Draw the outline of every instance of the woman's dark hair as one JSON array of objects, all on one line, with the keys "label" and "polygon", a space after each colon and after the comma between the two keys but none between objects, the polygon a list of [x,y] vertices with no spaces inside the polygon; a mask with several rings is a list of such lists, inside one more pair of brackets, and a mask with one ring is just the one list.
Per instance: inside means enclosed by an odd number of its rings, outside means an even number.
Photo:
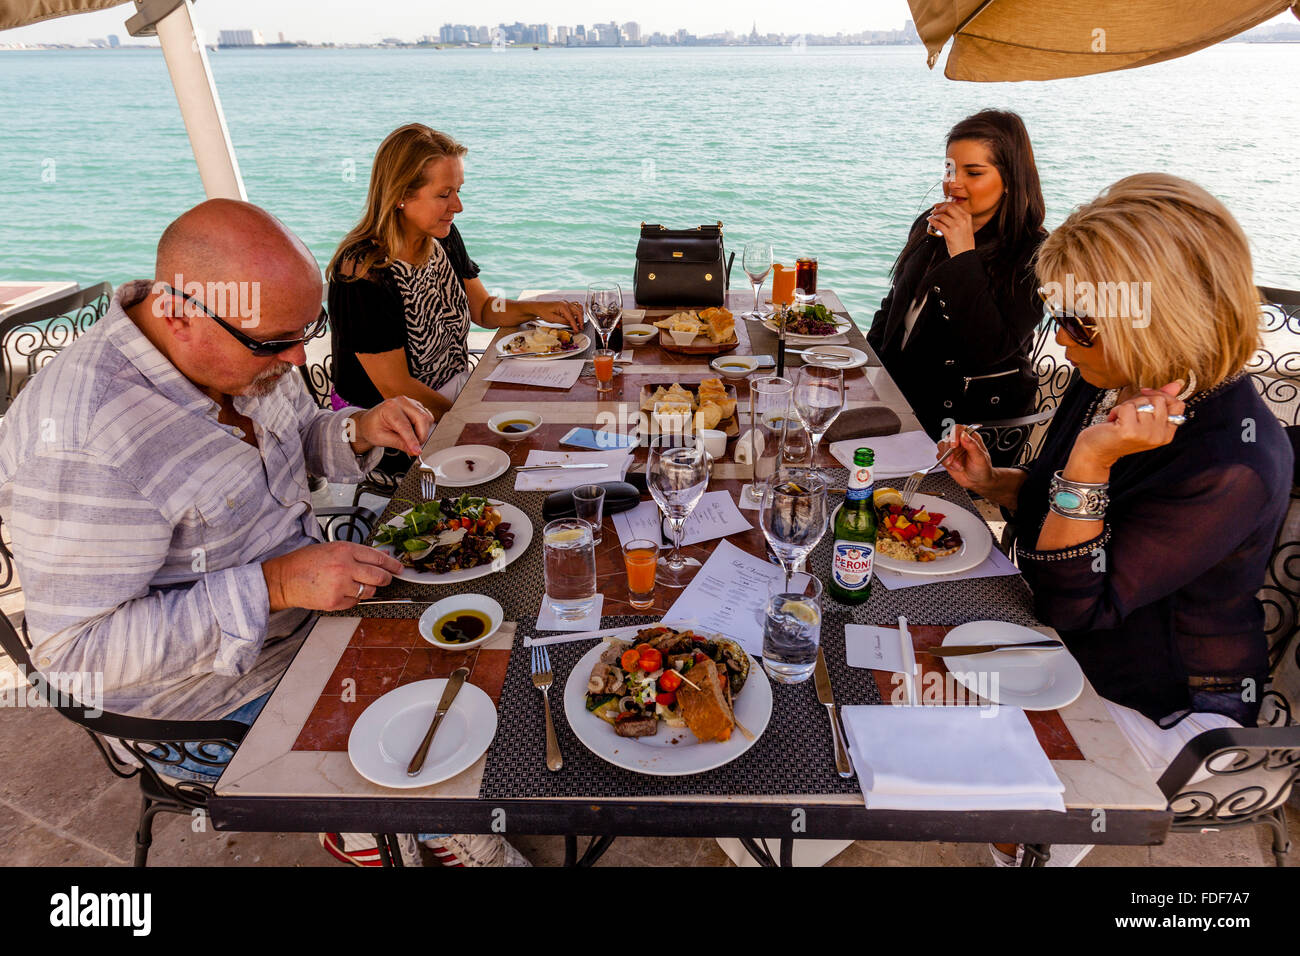
[{"label": "woman's dark hair", "polygon": [[[979,141],[988,148],[992,162],[1003,181],[1005,193],[992,223],[995,237],[977,247],[986,264],[995,270],[1003,250],[1018,248],[1023,242],[1040,240],[1044,235],[1045,203],[1028,133],[1020,116],[1010,111],[986,109],[964,119],[951,128],[946,141],[947,147],[958,141]],[[922,219],[913,229],[893,268],[895,276],[906,261],[919,252],[936,257],[945,242],[942,238],[929,236]],[[1001,281],[1011,277],[994,274],[993,279]]]}]

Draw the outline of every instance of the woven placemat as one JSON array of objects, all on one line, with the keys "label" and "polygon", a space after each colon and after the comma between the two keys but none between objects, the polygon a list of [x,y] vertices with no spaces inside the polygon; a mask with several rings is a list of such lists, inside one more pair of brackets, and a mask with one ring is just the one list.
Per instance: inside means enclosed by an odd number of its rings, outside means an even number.
[{"label": "woven placemat", "polygon": [[[749,751],[724,766],[699,774],[675,777],[648,776],[614,766],[591,752],[574,734],[564,714],[563,695],[575,663],[595,645],[591,640],[548,647],[554,677],[550,709],[564,760],[563,770],[552,772],[545,767],[545,730],[541,694],[532,686],[529,650],[523,646],[523,637],[537,634],[533,620],[520,623],[502,694],[496,737],[488,753],[480,796],[485,799],[540,797],[609,797],[752,794],[759,795],[860,793],[856,778],[842,779],[836,774],[828,711],[817,699],[813,679],[792,686],[772,683],[773,707],[769,725]],[[843,627],[849,618],[833,607],[824,614],[824,634],[841,636],[822,643],[837,702],[844,704],[882,704],[871,671],[848,668],[844,656]],[[615,616],[603,619],[606,627],[654,623],[655,618]],[[585,686],[588,673],[574,675]]]}]

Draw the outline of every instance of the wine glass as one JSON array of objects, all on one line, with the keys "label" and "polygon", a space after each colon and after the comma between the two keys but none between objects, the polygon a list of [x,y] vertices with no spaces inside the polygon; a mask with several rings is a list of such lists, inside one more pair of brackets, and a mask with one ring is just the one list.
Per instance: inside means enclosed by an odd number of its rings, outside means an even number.
[{"label": "wine glass", "polygon": [[[617,283],[592,283],[587,286],[586,311],[597,332],[602,349],[609,349],[609,337],[618,326],[621,316],[623,298],[621,288]],[[614,374],[619,374],[616,366]]]},{"label": "wine glass", "polygon": [[797,414],[809,433],[811,440],[811,453],[808,463],[815,467],[817,450],[820,441],[843,410],[844,402],[843,369],[815,364],[807,364],[797,370],[793,397]]},{"label": "wine glass", "polygon": [[760,506],[760,525],[769,545],[785,570],[785,587],[789,588],[791,574],[797,571],[825,534],[828,515],[826,481],[810,468],[780,468],[764,485]]},{"label": "wine glass", "polygon": [[672,588],[684,587],[701,563],[681,553],[681,540],[684,523],[701,499],[708,484],[710,459],[702,441],[689,445],[674,445],[661,439],[659,444],[652,444],[648,450],[646,473],[649,491],[664,516],[668,519],[673,539],[673,550],[658,560],[660,582]]},{"label": "wine glass", "polygon": [[742,265],[753,286],[754,300],[752,312],[744,314],[744,318],[751,320],[759,320],[763,318],[760,308],[760,290],[767,276],[771,271],[774,260],[774,253],[772,243],[764,241],[747,242],[743,248]]},{"label": "wine glass", "polygon": [[[951,194],[951,187],[955,177],[955,164],[953,160],[945,158],[943,176],[940,184],[943,198],[939,202],[947,201]],[[932,236],[942,237],[942,231],[927,223],[927,233]],[[933,186],[927,191],[926,200],[934,190]]]}]

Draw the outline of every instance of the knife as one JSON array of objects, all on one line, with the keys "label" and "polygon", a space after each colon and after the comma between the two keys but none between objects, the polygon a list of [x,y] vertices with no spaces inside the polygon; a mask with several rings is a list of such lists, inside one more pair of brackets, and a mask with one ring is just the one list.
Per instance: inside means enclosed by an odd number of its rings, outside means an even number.
[{"label": "knife", "polygon": [[854,772],[844,744],[844,734],[840,718],[835,706],[829,674],[821,648],[819,646],[814,674],[818,700],[827,707],[830,719],[835,752],[836,769],[840,777],[847,778],[854,776]]},{"label": "knife", "polygon": [[560,469],[603,469],[611,466],[603,463],[562,463],[558,464],[524,465],[516,467],[516,470],[521,472],[526,471],[549,470]]},{"label": "knife", "polygon": [[1049,650],[1064,649],[1064,643],[1051,639],[1035,642],[980,645],[954,645],[935,647],[921,652],[938,657],[954,657],[981,654],[999,650]]},{"label": "knife", "polygon": [[434,717],[419,748],[413,757],[407,769],[408,776],[417,776],[422,770],[431,744],[438,728],[446,715],[469,673],[469,668],[462,667],[455,670],[448,680],[439,703]]}]

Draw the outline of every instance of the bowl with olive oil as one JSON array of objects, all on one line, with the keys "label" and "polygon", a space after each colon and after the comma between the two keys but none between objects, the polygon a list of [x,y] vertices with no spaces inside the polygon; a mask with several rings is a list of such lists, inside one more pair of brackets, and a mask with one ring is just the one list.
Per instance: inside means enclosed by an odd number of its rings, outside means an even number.
[{"label": "bowl with olive oil", "polygon": [[517,409],[499,413],[488,420],[487,425],[490,431],[510,441],[516,441],[521,440],[532,434],[540,425],[543,419],[539,413],[529,410]]},{"label": "bowl with olive oil", "polygon": [[476,594],[458,594],[443,599],[428,607],[419,620],[419,630],[422,637],[434,646],[447,650],[463,650],[481,645],[493,636],[503,622],[503,612],[499,603],[488,596]]}]

